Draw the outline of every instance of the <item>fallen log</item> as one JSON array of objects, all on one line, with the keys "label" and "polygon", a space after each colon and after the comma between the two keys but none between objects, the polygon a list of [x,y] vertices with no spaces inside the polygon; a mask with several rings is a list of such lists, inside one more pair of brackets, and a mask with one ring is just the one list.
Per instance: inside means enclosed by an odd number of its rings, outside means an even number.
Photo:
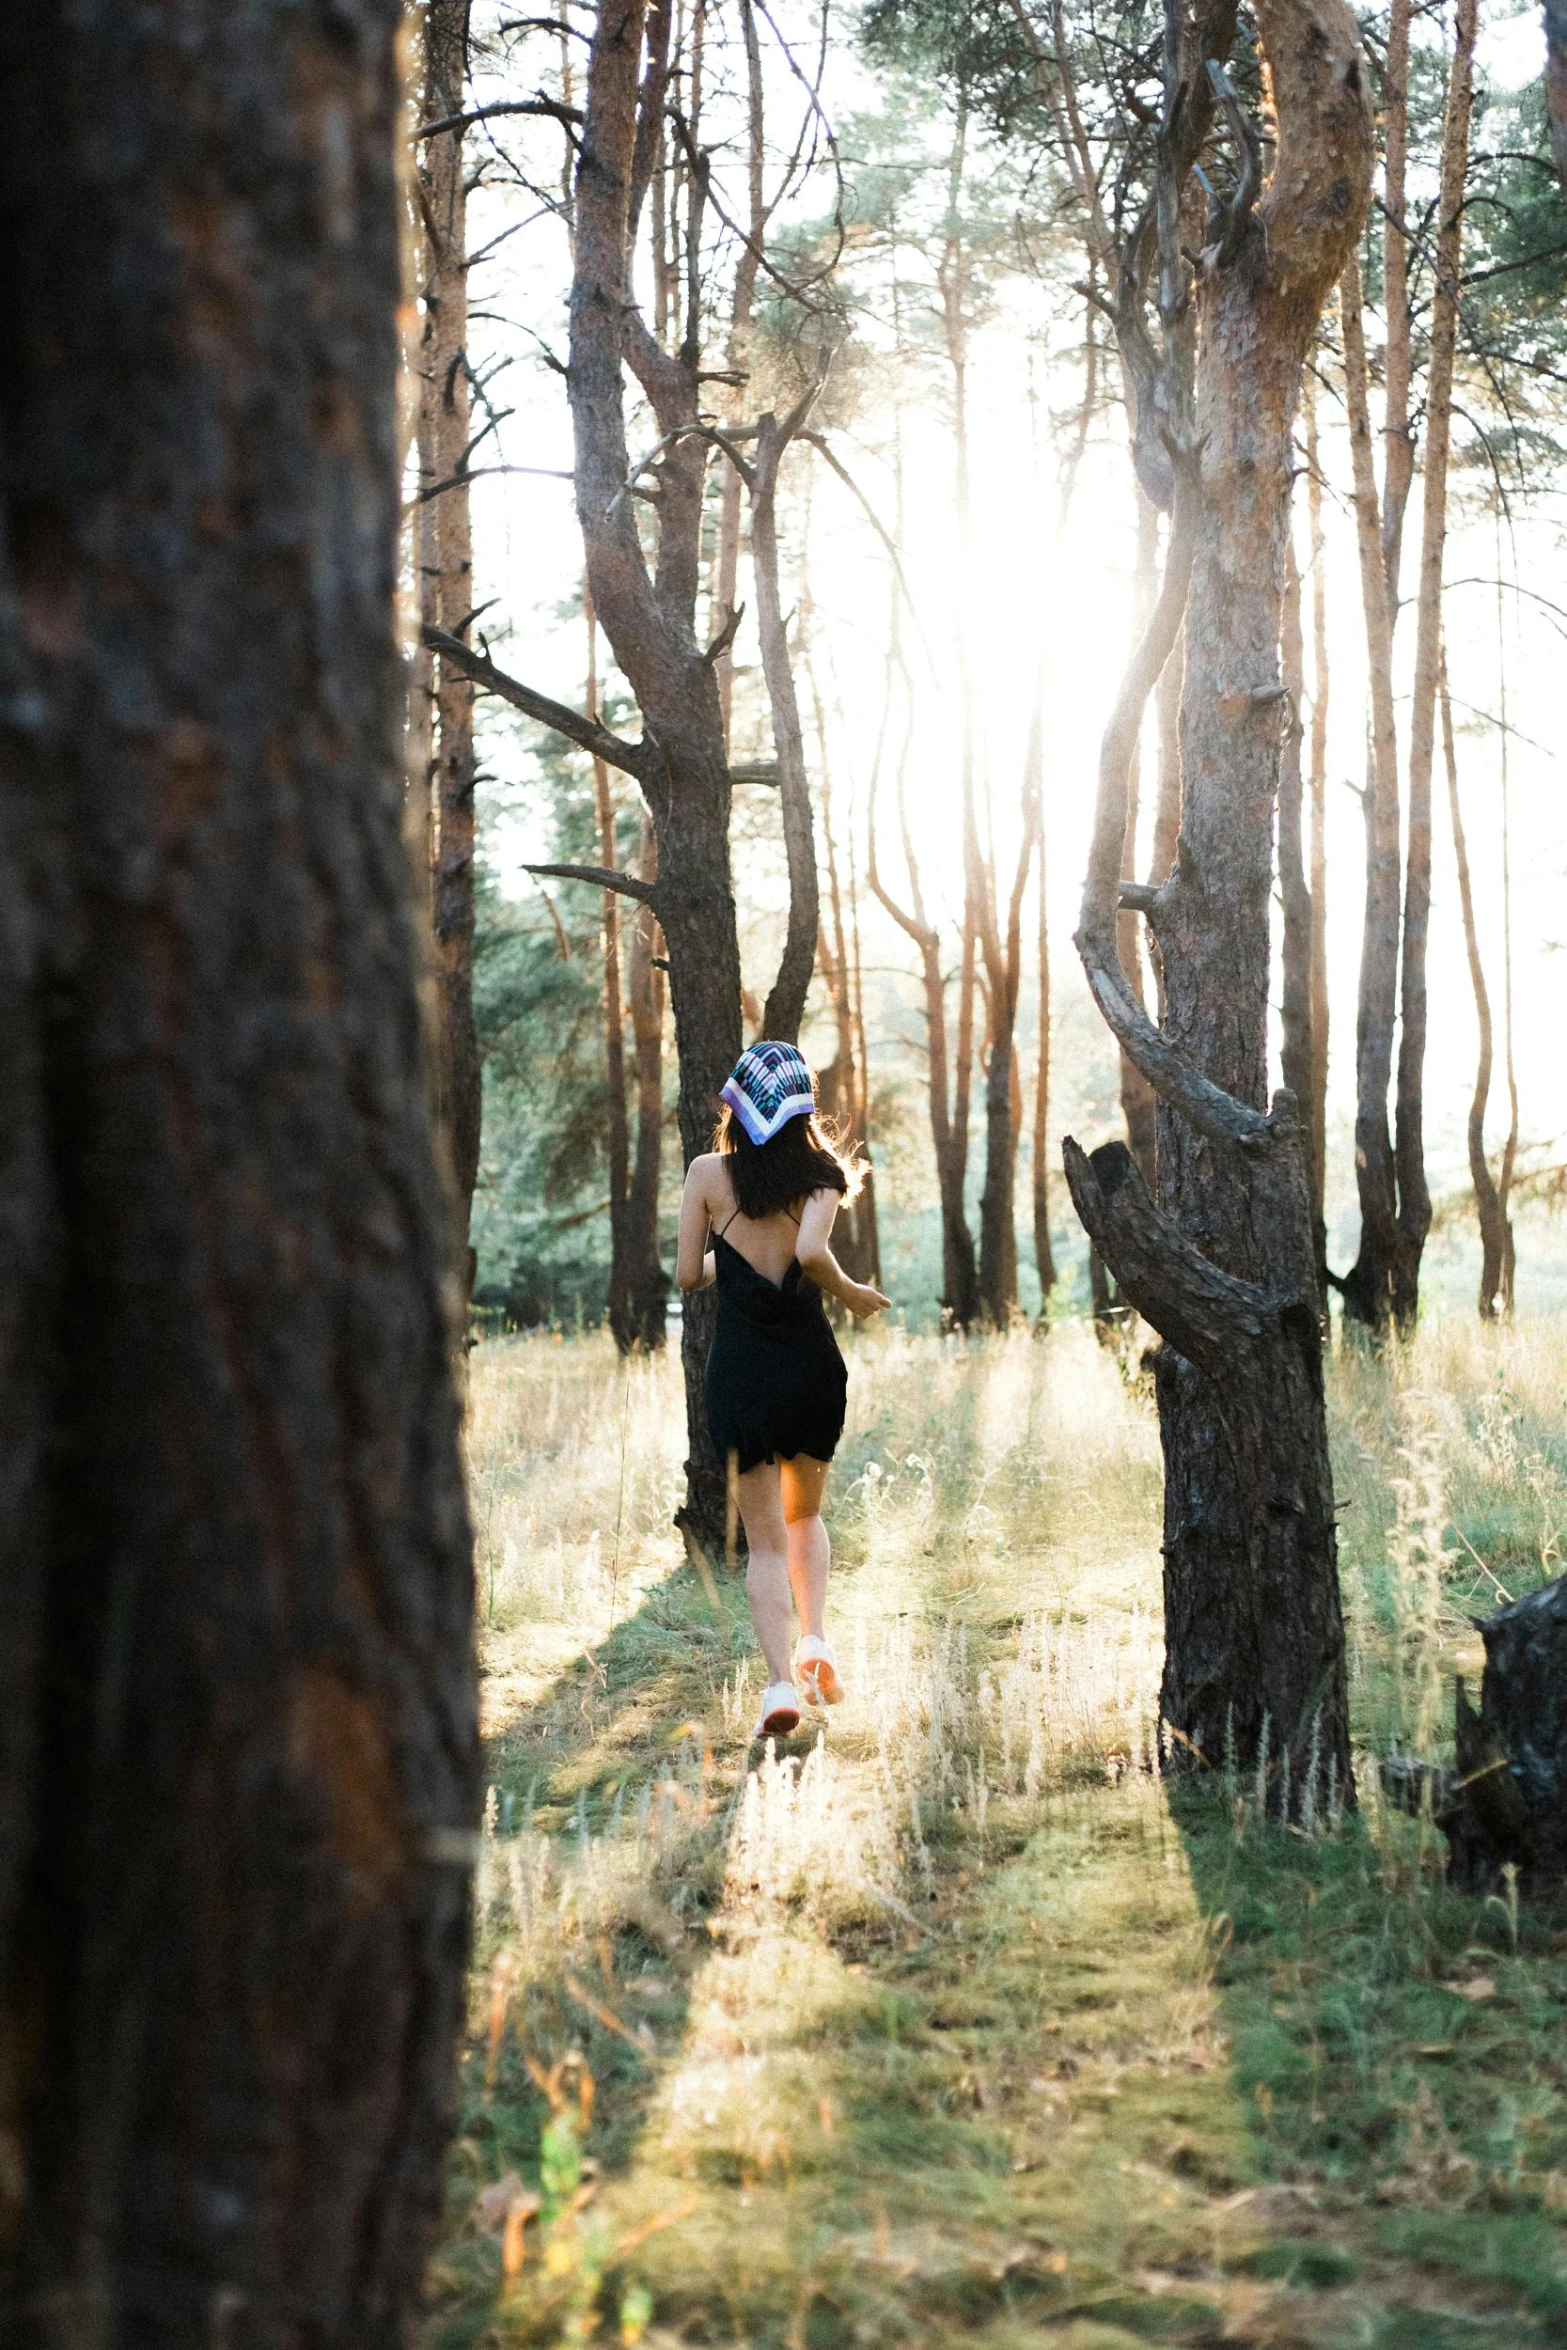
[{"label": "fallen log", "polygon": [[1516,1867],[1520,1891],[1535,1892],[1567,1884],[1567,1575],[1476,1623],[1487,1651],[1478,1710],[1471,1702],[1461,1676],[1455,1690],[1455,1768],[1448,1769],[1410,1757],[1391,1757],[1382,1766],[1382,1785],[1390,1800],[1413,1814],[1428,1813],[1450,1842],[1449,1879],[1462,1890],[1483,1895],[1500,1886],[1505,1868]]}]

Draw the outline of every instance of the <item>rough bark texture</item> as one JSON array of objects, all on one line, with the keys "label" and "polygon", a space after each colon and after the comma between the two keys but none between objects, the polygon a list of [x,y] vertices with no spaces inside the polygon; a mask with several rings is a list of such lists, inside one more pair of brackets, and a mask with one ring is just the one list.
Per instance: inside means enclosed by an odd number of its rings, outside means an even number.
[{"label": "rough bark texture", "polygon": [[[1107,730],[1079,945],[1096,1001],[1160,1093],[1157,1211],[1124,1152],[1066,1153],[1078,1213],[1129,1297],[1165,1339],[1155,1363],[1165,1467],[1165,1668],[1161,1703],[1173,1769],[1272,1752],[1272,1801],[1286,1812],[1350,1784],[1346,1693],[1306,1159],[1294,1097],[1282,1092],[1265,1112],[1272,826],[1283,704],[1278,655],[1294,410],[1303,360],[1327,293],[1358,233],[1371,174],[1371,120],[1355,23],[1340,0],[1264,0],[1257,17],[1278,113],[1274,172],[1255,210],[1239,199],[1212,224],[1203,259],[1195,437],[1170,440],[1177,490],[1164,588]],[[1127,767],[1143,705],[1172,645],[1185,602],[1181,830],[1176,870],[1161,888],[1118,892],[1147,914],[1164,970],[1165,1022],[1155,1031],[1120,974],[1113,929]],[[1162,273],[1175,274],[1174,233],[1161,240]],[[1162,292],[1167,341],[1178,309]]]},{"label": "rough bark texture", "polygon": [[[574,427],[576,496],[595,610],[643,714],[644,740],[636,769],[653,818],[659,851],[656,907],[667,945],[679,1067],[678,1122],[686,1161],[709,1146],[722,1084],[741,1049],[740,968],[729,854],[730,785],[717,683],[695,632],[706,451],[698,427],[698,350],[662,351],[628,302],[629,247],[635,219],[633,164],[639,122],[656,125],[662,110],[662,74],[653,42],[641,109],[637,87],[644,18],[642,0],[603,0],[592,43],[577,181],[577,241],[572,293],[568,390]],[[681,1524],[692,1538],[718,1554],[724,1541],[725,1479],[707,1435],[703,1380],[716,1306],[712,1291],[687,1298],[681,1327],[690,1452]],[[659,503],[658,545],[651,571],[639,539],[628,479],[623,368],[629,364],[651,404],[665,448],[656,465]],[[651,176],[651,131],[643,144]]]},{"label": "rough bark texture", "polygon": [[[601,945],[607,1115],[606,1148],[611,1244],[607,1297],[608,1324],[620,1352],[629,1352],[635,1340],[631,1311],[629,1194],[630,1190],[630,1154],[619,894],[607,889],[601,901]],[[601,861],[607,870],[618,866],[617,824],[608,763],[600,756],[591,760]],[[585,716],[594,723],[599,717],[597,630],[590,597],[586,602],[588,649]]]},{"label": "rough bark texture", "polygon": [[[1169,1041],[1234,1100],[1260,1111],[1265,1101],[1271,835],[1282,727],[1277,658],[1292,466],[1292,430],[1301,372],[1323,304],[1357,236],[1369,187],[1373,131],[1355,22],[1340,0],[1263,0],[1257,21],[1278,107],[1275,170],[1232,255],[1202,276],[1196,425],[1202,438],[1202,505],[1186,619],[1181,731],[1184,853],[1150,920],[1163,958]],[[1321,1390],[1309,1186],[1299,1118],[1274,1114],[1269,1142],[1254,1151],[1192,1125],[1166,1096],[1160,1103],[1160,1207],[1207,1259],[1275,1297],[1270,1337],[1249,1389],[1269,1396],[1266,1419],[1245,1429],[1239,1392],[1202,1371],[1178,1343],[1160,1350],[1156,1374],[1165,1462],[1166,1722],[1211,1760],[1229,1728],[1238,1754],[1255,1754],[1267,1727],[1299,1790],[1311,1755],[1345,1787],[1351,1772],[1331,1482]]]},{"label": "rough bark texture", "polygon": [[1451,1879],[1467,1892],[1497,1892],[1512,1869],[1518,1893],[1526,1897],[1559,1890],[1567,1880],[1567,1581],[1566,1576],[1478,1623],[1486,1653],[1479,1710],[1470,1703],[1462,1677],[1456,1683],[1456,1770],[1440,1770],[1418,1760],[1398,1757],[1384,1767],[1386,1784],[1395,1798],[1416,1811],[1429,1799],[1433,1815],[1451,1843]]},{"label": "rough bark texture", "polygon": [[[628,991],[634,1046],[637,1128],[626,1220],[627,1228],[630,1319],[634,1342],[654,1350],[665,1345],[668,1280],[660,1256],[658,1223],[664,1115],[663,1086],[664,973],[658,966],[658,924],[651,906],[642,906],[632,923],[628,956]],[[657,845],[651,819],[644,813],[639,861],[640,878],[651,885],[657,880]]]},{"label": "rough bark texture", "polygon": [[195,0],[179,11],[39,1],[0,33],[0,87],[12,132],[0,157],[0,258],[9,341],[0,384],[0,1020],[6,1096],[0,1235],[0,2337],[24,2350],[383,2350],[411,2338],[415,2288],[441,2195],[467,1937],[466,1867],[478,1789],[469,1548],[450,1363],[456,1316],[450,1199],[436,1171],[402,810],[402,681],[393,619],[398,543],[399,10],[383,0]]},{"label": "rough bark texture", "polygon": [[[482,1105],[481,1070],[473,1012],[475,804],[474,687],[457,665],[438,658],[435,677],[433,929],[438,1016],[437,1083],[441,1122],[451,1157],[464,1257],[478,1166]],[[474,607],[468,474],[471,414],[467,329],[466,187],[462,132],[454,129],[425,142],[422,199],[428,261],[422,395],[431,415],[436,624],[452,636],[464,636]],[[433,121],[461,114],[465,87],[470,0],[429,0],[426,15],[426,88]]]}]

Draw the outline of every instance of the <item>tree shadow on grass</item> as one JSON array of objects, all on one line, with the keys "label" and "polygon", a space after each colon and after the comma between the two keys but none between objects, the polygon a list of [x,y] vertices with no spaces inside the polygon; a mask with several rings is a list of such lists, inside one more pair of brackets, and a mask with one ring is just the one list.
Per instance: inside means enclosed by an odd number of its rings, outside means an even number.
[{"label": "tree shadow on grass", "polygon": [[[475,2005],[460,2069],[460,2108],[445,2243],[431,2274],[430,2350],[456,2350],[483,2337],[503,2306],[501,2211],[481,2215],[484,2192],[515,2174],[524,2191],[539,2189],[541,2141],[557,2105],[589,2116],[590,2177],[612,2180],[631,2166],[663,2069],[683,2043],[692,1979],[711,1945],[705,1927],[722,1890],[727,1823],[751,1753],[741,1735],[719,1735],[723,1688],[751,1648],[742,1581],[731,1573],[699,1574],[687,1565],[653,1587],[597,1645],[583,1650],[534,1701],[513,1709],[486,1742],[487,1818],[477,1885]],[[523,2338],[521,2313],[507,2300],[507,2337]]]},{"label": "tree shadow on grass", "polygon": [[1440,1876],[1440,1841],[1414,1821],[1348,1817],[1336,1833],[1310,1838],[1238,1814],[1217,1783],[1179,1778],[1169,1791],[1207,1932],[1237,2090],[1250,2119],[1260,2167],[1259,2214],[1270,2228],[1248,2254],[1255,2274],[1284,2281],[1307,2343],[1332,2319],[1370,2350],[1434,2350],[1567,2342],[1567,2035],[1561,2030],[1567,1945],[1557,1918],[1519,1919],[1517,1952],[1506,1915],[1449,1890]]}]

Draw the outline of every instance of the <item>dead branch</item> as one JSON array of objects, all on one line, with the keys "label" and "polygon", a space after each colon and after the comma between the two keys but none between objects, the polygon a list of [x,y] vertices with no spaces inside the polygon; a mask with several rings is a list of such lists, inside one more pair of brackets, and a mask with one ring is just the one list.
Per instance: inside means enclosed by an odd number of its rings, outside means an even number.
[{"label": "dead branch", "polygon": [[657,898],[656,887],[636,876],[601,866],[563,863],[526,864],[524,869],[531,875],[580,881],[631,898],[656,910]]},{"label": "dead branch", "polygon": [[657,752],[651,741],[630,742],[501,671],[488,656],[477,652],[444,630],[426,625],[420,633],[425,647],[456,667],[476,685],[486,688],[531,718],[640,781],[647,781],[657,770]]}]

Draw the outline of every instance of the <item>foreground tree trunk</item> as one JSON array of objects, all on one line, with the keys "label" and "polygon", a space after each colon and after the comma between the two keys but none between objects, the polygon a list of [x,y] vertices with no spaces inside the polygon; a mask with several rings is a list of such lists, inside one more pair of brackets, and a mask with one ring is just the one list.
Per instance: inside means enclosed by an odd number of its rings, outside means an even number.
[{"label": "foreground tree trunk", "polygon": [[8,22],[0,70],[9,137],[0,164],[8,364],[0,381],[0,978],[6,1117],[0,1152],[0,1462],[0,2337],[31,2350],[396,2346],[411,2338],[417,2280],[440,2203],[466,1957],[466,1864],[479,1794],[468,1543],[451,1364],[457,1305],[450,1198],[435,1168],[408,863],[400,836],[402,683],[393,616],[398,547],[399,11],[390,1],[261,0],[169,10],[44,3]]},{"label": "foreground tree trunk", "polygon": [[[480,1150],[482,1079],[473,1008],[475,809],[474,688],[460,666],[437,657],[434,684],[432,915],[438,1012],[437,1094],[456,1187],[460,1243],[472,1282],[468,1235]],[[428,437],[435,478],[426,502],[432,510],[434,623],[453,637],[465,636],[474,608],[469,487],[471,408],[467,329],[466,179],[461,128],[452,128],[422,142],[421,199],[427,261],[420,398],[428,413]],[[466,85],[470,0],[429,0],[425,21],[427,101],[433,123],[462,115]]]},{"label": "foreground tree trunk", "polygon": [[[1221,82],[1242,161],[1235,197],[1209,226],[1201,284],[1196,431],[1181,422],[1178,371],[1169,368],[1164,415],[1178,478],[1164,588],[1107,730],[1079,944],[1096,1002],[1160,1093],[1157,1209],[1121,1145],[1085,1156],[1069,1144],[1066,1167],[1080,1215],[1128,1297],[1163,1337],[1155,1373],[1164,1453],[1166,1658],[1161,1701],[1172,1770],[1215,1765],[1226,1755],[1269,1771],[1270,1803],[1291,1815],[1350,1789],[1347,1703],[1306,1154],[1294,1097],[1281,1092],[1266,1112],[1268,921],[1281,714],[1278,651],[1294,413],[1302,364],[1326,296],[1358,231],[1370,182],[1372,126],[1356,26],[1342,0],[1263,0],[1256,14],[1277,108],[1275,172],[1253,208],[1261,144]],[[1171,649],[1184,603],[1186,655],[1181,721],[1183,817],[1176,871],[1160,889],[1121,887],[1120,900],[1147,912],[1164,972],[1164,1028],[1147,1020],[1121,973],[1114,933],[1128,766],[1147,697]],[[1168,355],[1180,322],[1179,187],[1160,185],[1160,287]],[[1166,79],[1166,124],[1176,117],[1173,61]]]}]

